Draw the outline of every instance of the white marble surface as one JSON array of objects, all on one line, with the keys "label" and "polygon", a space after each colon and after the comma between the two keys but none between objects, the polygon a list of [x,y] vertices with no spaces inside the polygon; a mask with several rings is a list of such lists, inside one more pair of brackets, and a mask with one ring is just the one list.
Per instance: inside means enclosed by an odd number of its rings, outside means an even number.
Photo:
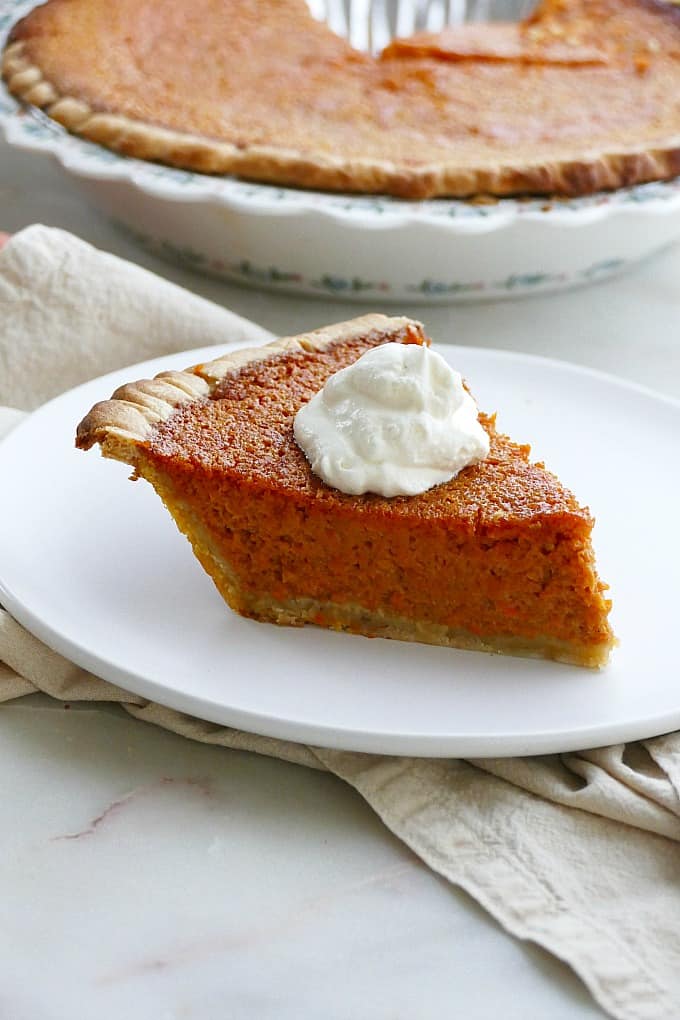
[{"label": "white marble surface", "polygon": [[[196,745],[133,720],[116,708],[60,707],[40,697],[0,707],[0,772],[5,781],[0,806],[0,1019],[5,1020],[308,1020],[432,1020],[448,1016],[476,1020],[568,1020],[604,1016],[569,969],[534,946],[509,938],[473,901],[430,873],[386,831],[359,796],[332,777],[249,755]],[[424,319],[436,339],[521,350],[592,365],[680,397],[680,249],[673,249],[623,278],[570,294],[462,308],[401,308]],[[81,201],[76,188],[49,159],[12,152],[0,141],[0,229],[14,230],[36,220],[70,229],[94,243],[139,262],[284,334],[354,314],[366,306],[279,297],[229,286],[166,265],[138,250]]]}]

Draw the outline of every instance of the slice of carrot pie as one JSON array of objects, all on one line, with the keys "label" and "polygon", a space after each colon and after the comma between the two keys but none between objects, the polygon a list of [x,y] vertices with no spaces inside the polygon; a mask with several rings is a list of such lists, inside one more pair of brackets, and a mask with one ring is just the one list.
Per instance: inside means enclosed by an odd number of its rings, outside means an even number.
[{"label": "slice of carrot pie", "polygon": [[84,450],[99,442],[104,455],[129,463],[156,490],[230,607],[243,615],[278,624],[313,624],[356,633],[492,652],[542,657],[593,667],[605,665],[614,639],[607,619],[610,605],[596,571],[591,540],[593,518],[552,473],[529,460],[529,449],[496,431],[494,417],[481,413],[444,359],[432,352],[419,322],[374,314],[253,349],[240,350],[204,364],[125,385],[108,400],[95,405],[78,427],[77,445]]}]

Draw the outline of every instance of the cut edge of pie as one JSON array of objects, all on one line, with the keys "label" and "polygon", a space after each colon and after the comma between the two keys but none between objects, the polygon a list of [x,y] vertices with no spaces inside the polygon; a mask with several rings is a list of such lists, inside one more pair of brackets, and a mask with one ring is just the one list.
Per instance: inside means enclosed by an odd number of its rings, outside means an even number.
[{"label": "cut edge of pie", "polygon": [[[325,351],[337,343],[370,335],[373,343],[390,341],[428,343],[418,322],[405,318],[373,314],[291,338],[285,338],[261,347],[243,349],[179,372],[168,372],[118,388],[111,399],[96,404],[78,426],[76,445],[85,450],[99,443],[103,455],[132,465],[134,478],[144,477],[153,486],[183,534],[188,538],[196,556],[229,606],[241,615],[276,624],[297,625],[312,624],[371,637],[383,637],[465,649],[548,659],[594,668],[605,666],[616,642],[607,619],[611,603],[602,595],[607,586],[598,580],[590,537],[593,521],[581,507],[577,508],[586,520],[585,530],[574,550],[590,609],[596,619],[597,640],[546,634],[479,633],[465,627],[445,625],[440,622],[401,615],[390,605],[367,607],[349,600],[318,599],[293,592],[291,597],[243,585],[228,558],[220,550],[203,514],[183,494],[172,478],[143,453],[155,429],[181,407],[209,399],[217,387],[247,367],[293,353],[312,354]],[[531,465],[552,481],[560,484],[542,465]],[[523,457],[528,461],[528,447],[521,447]],[[496,434],[492,418],[486,425]]]},{"label": "cut edge of pie", "polygon": [[[576,196],[674,178],[680,173],[680,132],[658,141],[581,152],[577,158],[499,161],[497,165],[486,164],[461,166],[453,159],[414,166],[385,159],[341,156],[328,151],[305,152],[286,147],[249,142],[244,146],[162,126],[114,112],[99,111],[78,96],[61,93],[27,52],[24,40],[15,38],[16,26],[2,55],[1,72],[14,96],[41,109],[69,131],[127,156],[211,175],[235,175],[253,181],[310,189],[373,194],[381,193],[414,200],[448,196],[453,197],[536,195]],[[667,15],[677,0],[631,0]]]}]

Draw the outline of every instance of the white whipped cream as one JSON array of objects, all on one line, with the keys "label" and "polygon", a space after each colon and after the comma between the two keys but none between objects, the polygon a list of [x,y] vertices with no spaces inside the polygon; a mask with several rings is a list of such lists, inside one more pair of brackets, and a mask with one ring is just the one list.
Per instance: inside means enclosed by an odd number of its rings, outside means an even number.
[{"label": "white whipped cream", "polygon": [[369,350],[352,365],[335,373],[295,416],[294,437],[310,463],[313,472],[327,484],[348,494],[376,493],[386,497],[418,494],[453,478],[465,467],[483,460],[489,453],[489,437],[478,421],[476,404],[463,385],[461,377],[440,355],[423,346],[391,342]]}]

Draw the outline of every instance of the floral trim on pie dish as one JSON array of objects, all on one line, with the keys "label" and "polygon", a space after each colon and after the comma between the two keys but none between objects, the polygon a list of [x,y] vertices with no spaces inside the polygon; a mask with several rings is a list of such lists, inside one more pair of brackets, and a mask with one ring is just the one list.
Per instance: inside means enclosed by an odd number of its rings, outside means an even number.
[{"label": "floral trim on pie dish", "polygon": [[[219,258],[212,258],[188,245],[181,245],[134,230],[123,222],[114,220],[115,225],[136,242],[149,250],[183,266],[213,275],[241,279],[244,283],[272,288],[299,288],[335,296],[359,296],[364,293],[389,294],[393,288],[388,281],[367,280],[359,276],[346,277],[329,272],[311,278],[295,271],[271,265],[255,265],[247,258],[235,261]],[[465,281],[424,279],[407,287],[410,292],[424,296],[463,295],[483,298],[487,292],[511,294],[518,291],[548,289],[593,282],[625,271],[634,261],[622,258],[614,258],[596,262],[573,274],[538,272],[512,273],[502,279],[491,281]]]}]

